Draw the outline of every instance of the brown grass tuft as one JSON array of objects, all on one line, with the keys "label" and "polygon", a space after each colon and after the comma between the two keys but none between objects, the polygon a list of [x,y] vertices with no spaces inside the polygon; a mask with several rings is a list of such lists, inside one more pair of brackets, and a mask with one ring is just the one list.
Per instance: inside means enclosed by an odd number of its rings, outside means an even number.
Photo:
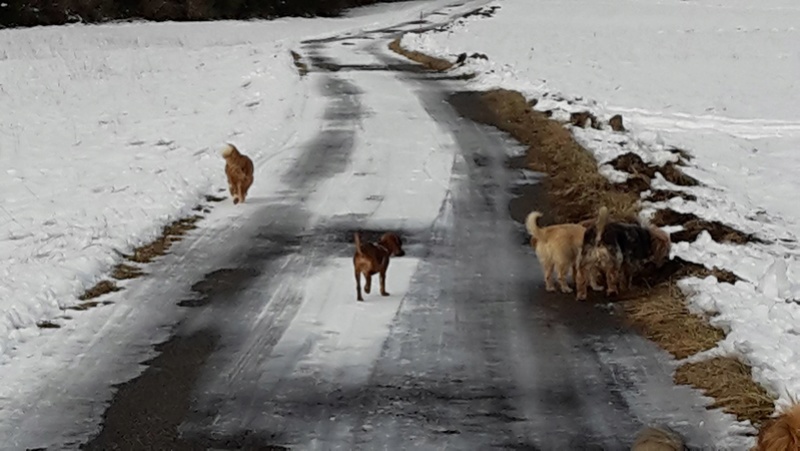
[{"label": "brown grass tuft", "polygon": [[294,51],[290,51],[292,57],[294,62],[295,67],[297,68],[299,73],[301,77],[307,75],[309,71],[308,66],[302,62],[302,56]]},{"label": "brown grass tuft", "polygon": [[105,294],[122,290],[122,288],[118,287],[114,282],[107,280],[103,280],[92,287],[86,290],[78,299],[84,301],[86,300],[96,298]]},{"label": "brown grass tuft", "polygon": [[620,219],[635,218],[638,196],[632,193],[616,190],[606,178],[599,174],[595,158],[574,140],[570,132],[557,122],[550,120],[547,115],[531,109],[522,95],[518,92],[505,90],[495,90],[484,93],[483,99],[494,117],[487,117],[484,121],[511,134],[518,140],[529,147],[528,162],[531,169],[548,174],[545,184],[551,196],[556,200],[552,203],[556,220],[560,222],[576,222],[593,217],[601,204],[607,206],[613,217]]},{"label": "brown grass tuft", "polygon": [[696,201],[697,199],[695,195],[687,193],[681,191],[661,190],[653,190],[646,198],[647,201],[654,202],[660,202],[669,200],[676,197],[679,197],[687,201]]},{"label": "brown grass tuft", "polygon": [[620,114],[616,114],[618,115],[615,115],[609,119],[609,124],[613,131],[620,132],[626,132],[625,128],[623,124],[623,118]]},{"label": "brown grass tuft", "polygon": [[400,38],[399,38],[392,41],[389,45],[389,49],[409,59],[419,63],[432,70],[442,72],[448,70],[453,67],[453,63],[443,59],[429,56],[419,52],[408,50],[402,47],[400,42]]},{"label": "brown grass tuft", "polygon": [[109,305],[114,303],[110,301],[87,301],[76,305],[68,307],[68,309],[78,311],[83,311],[100,306]]},{"label": "brown grass tuft", "polygon": [[752,380],[751,367],[734,358],[726,357],[719,357],[683,365],[677,369],[675,376],[676,383],[691,384],[701,389],[709,396],[715,400],[711,407],[716,408],[721,408],[725,411],[734,415],[740,420],[751,420],[756,426],[767,420],[774,410],[774,399],[761,387]]},{"label": "brown grass tuft", "polygon": [[152,242],[135,249],[132,255],[127,256],[128,259],[137,263],[148,263],[157,257],[165,255],[174,242],[180,241],[181,237],[191,230],[197,228],[196,224],[202,217],[196,215],[177,220],[164,228],[161,235]]},{"label": "brown grass tuft", "polygon": [[674,284],[664,283],[652,289],[639,291],[635,297],[626,299],[621,304],[629,323],[645,336],[658,344],[678,359],[682,359],[703,351],[711,349],[724,337],[724,332],[709,325],[706,319],[689,312],[678,288]]},{"label": "brown grass tuft", "polygon": [[112,272],[112,278],[119,280],[123,280],[136,278],[141,276],[145,274],[141,268],[122,263],[115,266]]},{"label": "brown grass tuft", "polygon": [[62,327],[58,324],[51,321],[41,321],[36,323],[37,327],[44,329],[55,329],[60,328]]}]

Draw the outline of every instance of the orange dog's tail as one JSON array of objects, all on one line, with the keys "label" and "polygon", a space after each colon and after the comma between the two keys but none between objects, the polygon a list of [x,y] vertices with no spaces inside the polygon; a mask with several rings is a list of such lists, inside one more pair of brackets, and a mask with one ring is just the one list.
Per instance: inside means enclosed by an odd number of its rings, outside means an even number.
[{"label": "orange dog's tail", "polygon": [[538,225],[538,220],[543,214],[537,211],[533,211],[526,217],[525,224],[527,230],[532,237],[539,239],[538,235],[541,230]]},{"label": "orange dog's tail", "polygon": [[222,153],[223,158],[227,159],[228,158],[239,153],[237,148],[233,145],[229,143],[227,143],[223,149],[221,155]]},{"label": "orange dog's tail", "polygon": [[796,403],[783,411],[777,418],[769,421],[764,425],[759,433],[756,451],[784,451],[800,449],[800,403]]},{"label": "orange dog's tail", "polygon": [[354,236],[356,251],[357,254],[363,254],[361,242],[360,235],[357,231],[354,235]]},{"label": "orange dog's tail", "polygon": [[603,234],[605,228],[608,222],[608,218],[609,214],[607,207],[605,205],[599,209],[597,221],[596,226],[596,235],[595,242],[599,242]]}]

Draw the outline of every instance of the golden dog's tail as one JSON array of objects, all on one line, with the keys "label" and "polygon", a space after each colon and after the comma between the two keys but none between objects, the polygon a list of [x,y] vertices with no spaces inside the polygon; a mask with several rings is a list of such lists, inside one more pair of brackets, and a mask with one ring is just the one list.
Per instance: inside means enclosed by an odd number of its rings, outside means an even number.
[{"label": "golden dog's tail", "polygon": [[759,451],[778,451],[795,450],[800,449],[800,403],[796,402],[793,405],[783,411],[777,418],[767,422],[759,433],[756,450]]},{"label": "golden dog's tail", "polygon": [[538,224],[538,220],[543,214],[537,211],[533,211],[526,217],[525,224],[527,230],[532,237],[539,239],[538,234],[541,229],[539,228]]},{"label": "golden dog's tail", "polygon": [[239,153],[237,148],[232,144],[228,143],[227,142],[221,153],[223,157],[227,159],[228,158]]},{"label": "golden dog's tail", "polygon": [[354,237],[356,252],[356,253],[360,255],[363,254],[360,236],[359,232],[355,232]]},{"label": "golden dog's tail", "polygon": [[609,214],[608,209],[605,205],[599,209],[597,221],[596,226],[596,233],[595,242],[599,242],[603,234],[605,228],[608,222],[608,218]]},{"label": "golden dog's tail", "polygon": [[683,438],[677,433],[669,428],[665,428],[652,426],[648,426],[640,431],[630,451],[682,451],[686,449]]}]

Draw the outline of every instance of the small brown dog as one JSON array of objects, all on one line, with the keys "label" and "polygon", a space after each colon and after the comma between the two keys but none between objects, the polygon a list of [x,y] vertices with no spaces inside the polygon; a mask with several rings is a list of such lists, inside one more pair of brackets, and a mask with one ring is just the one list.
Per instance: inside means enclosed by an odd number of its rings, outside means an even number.
[{"label": "small brown dog", "polygon": [[391,232],[384,233],[377,243],[366,243],[362,244],[359,233],[355,232],[355,252],[353,259],[357,291],[357,301],[363,301],[360,276],[363,274],[366,280],[364,290],[368,295],[371,290],[371,278],[375,273],[379,274],[380,280],[380,289],[381,295],[386,296],[390,295],[385,289],[386,274],[391,256],[404,256],[405,253],[402,248],[402,241],[399,236]]},{"label": "small brown dog", "polygon": [[755,451],[793,451],[800,450],[800,403],[795,403],[783,411],[777,418],[767,421],[759,432],[758,439]]},{"label": "small brown dog", "polygon": [[604,206],[600,208],[597,221],[586,229],[577,265],[577,300],[587,299],[587,286],[586,275],[598,270],[605,275],[608,296],[618,295],[621,287],[624,291],[629,287],[634,269],[647,262],[653,262],[660,267],[669,257],[671,243],[669,235],[655,226],[634,224],[610,221],[608,209]]},{"label": "small brown dog", "polygon": [[649,426],[640,431],[630,451],[682,451],[687,449],[683,439],[678,433],[668,428]]},{"label": "small brown dog", "polygon": [[556,271],[561,291],[569,294],[572,290],[567,283],[567,277],[570,273],[575,279],[575,265],[582,245],[585,227],[579,224],[560,224],[543,227],[538,227],[538,220],[543,214],[539,212],[535,211],[528,214],[525,221],[526,228],[531,236],[531,243],[544,272],[546,291],[555,291],[555,285],[552,279],[554,271]]},{"label": "small brown dog", "polygon": [[253,182],[254,166],[252,160],[245,155],[241,154],[235,146],[227,143],[221,154],[226,161],[225,170],[229,186],[229,190],[235,204],[245,201],[249,189]]}]

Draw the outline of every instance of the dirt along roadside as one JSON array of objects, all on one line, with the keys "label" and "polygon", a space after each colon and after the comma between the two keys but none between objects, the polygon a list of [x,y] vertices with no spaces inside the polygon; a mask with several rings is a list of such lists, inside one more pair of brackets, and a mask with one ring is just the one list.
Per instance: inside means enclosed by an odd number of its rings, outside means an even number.
[{"label": "dirt along roadside", "polygon": [[[680,166],[692,157],[681,149],[673,149],[679,157],[678,163],[656,166],[646,164],[635,154],[626,154],[611,163],[615,168],[633,175],[625,183],[615,184],[599,173],[597,160],[576,141],[564,123],[552,119],[548,113],[534,110],[535,101],[528,102],[520,92],[498,89],[479,94],[490,113],[471,119],[493,126],[507,133],[528,148],[526,165],[529,169],[546,174],[544,183],[552,210],[545,216],[552,223],[575,222],[593,217],[599,206],[606,204],[614,217],[623,220],[635,219],[641,208],[641,194],[650,190],[647,200],[661,200],[679,196],[692,196],[682,192],[651,189],[650,182],[657,172],[675,185],[690,186],[699,183],[682,172]],[[716,346],[726,336],[723,331],[710,325],[709,318],[691,313],[687,307],[687,300],[676,283],[684,277],[715,275],[721,282],[734,283],[738,278],[735,274],[717,269],[709,270],[696,264],[675,258],[659,270],[649,273],[635,282],[634,288],[614,305],[634,328],[674,356],[680,363],[674,375],[675,382],[699,388],[715,401],[708,408],[719,408],[759,427],[774,412],[774,399],[752,379],[750,366],[732,357],[717,357],[705,359],[688,359]],[[671,210],[659,210],[651,221],[657,226],[682,225],[685,229],[670,236],[673,242],[694,240],[701,231],[708,231],[715,241],[745,243],[755,238],[725,225],[679,214]],[[455,67],[454,63],[402,48],[399,38],[390,44],[390,49],[431,69],[443,72]],[[578,126],[598,126],[597,119],[587,112],[574,114],[571,123]],[[606,301],[602,295],[595,294],[594,301]],[[622,120],[611,118],[620,125]]]}]

